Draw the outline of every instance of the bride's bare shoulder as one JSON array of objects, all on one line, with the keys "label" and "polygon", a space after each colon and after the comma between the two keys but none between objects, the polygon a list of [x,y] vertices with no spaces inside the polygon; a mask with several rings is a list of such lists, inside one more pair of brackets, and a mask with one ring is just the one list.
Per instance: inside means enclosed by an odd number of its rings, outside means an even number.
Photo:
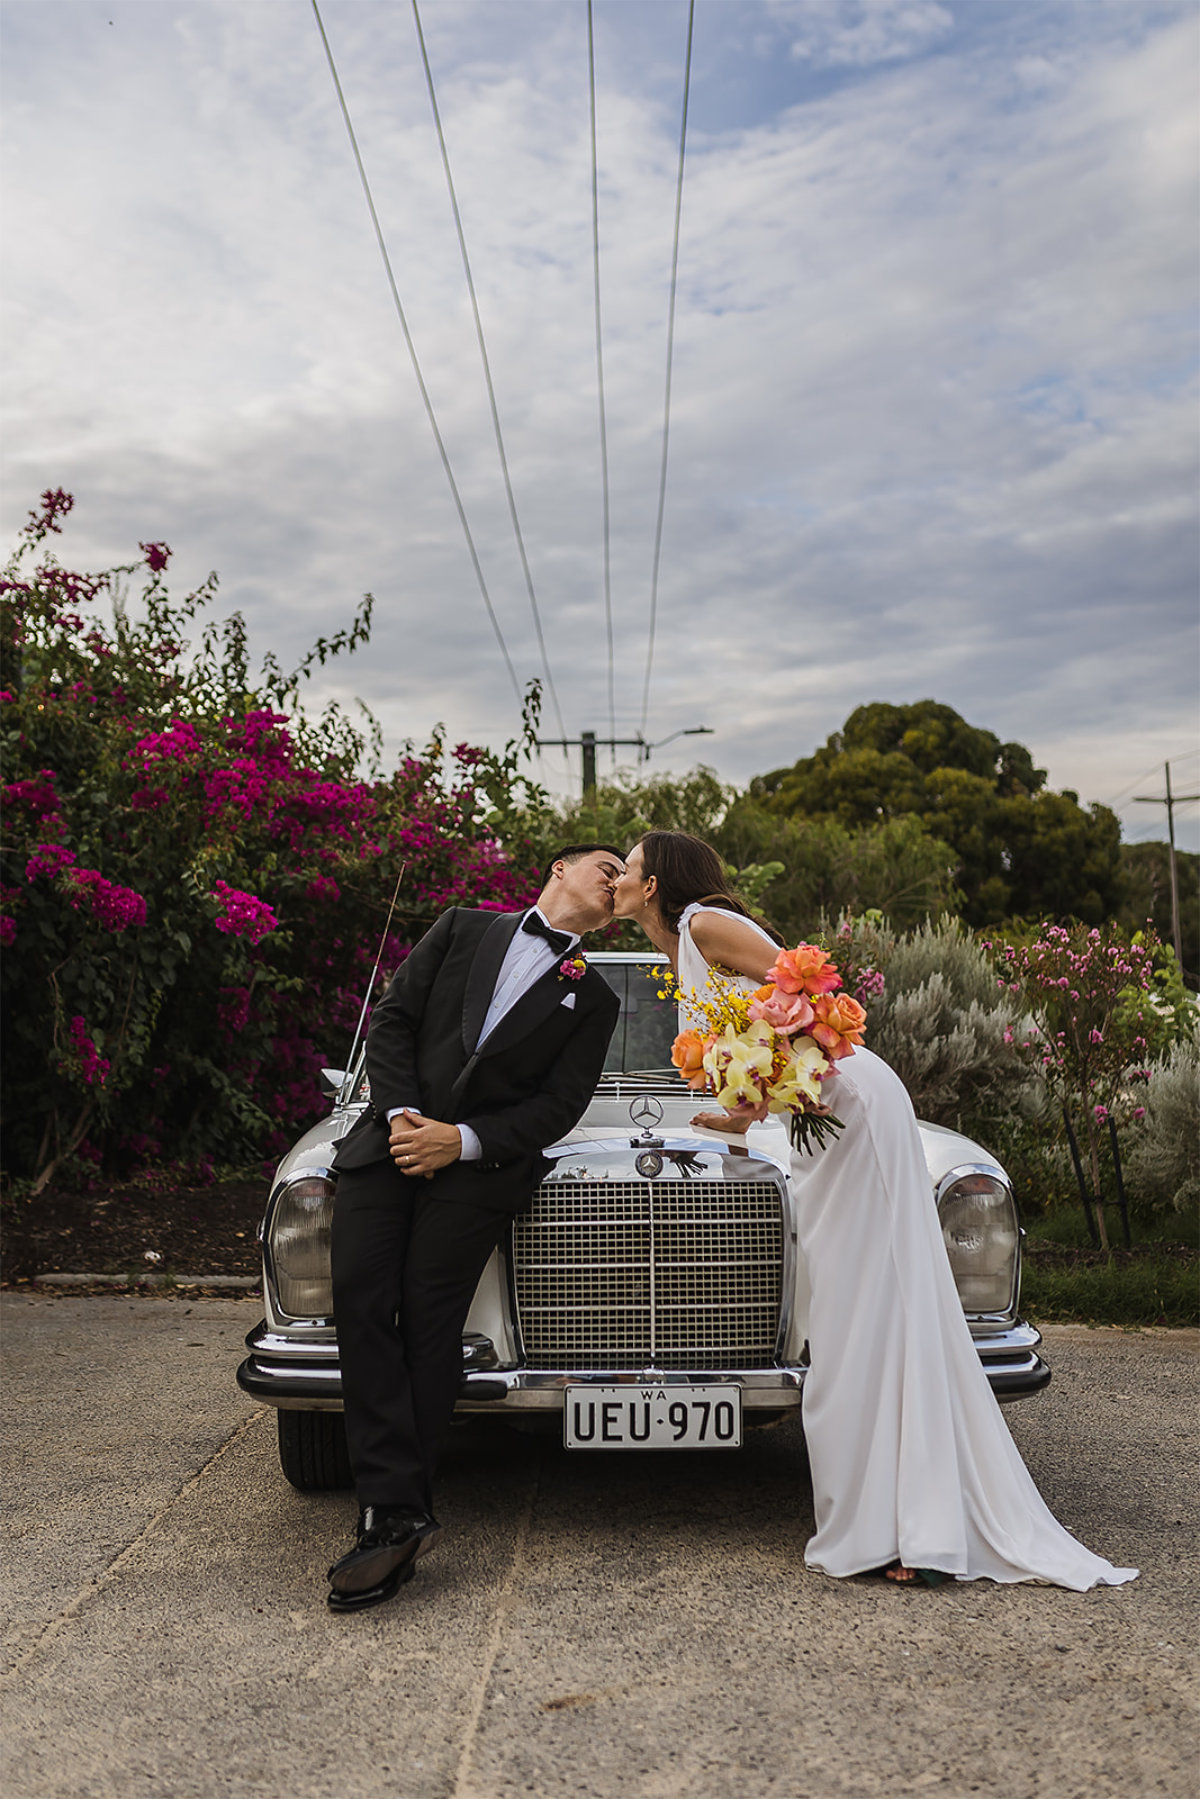
[{"label": "bride's bare shoulder", "polygon": [[693,915],[689,922],[692,940],[699,952],[710,965],[718,964],[759,979],[763,978],[775,959],[776,946],[748,920],[736,914],[716,909],[706,909]]}]

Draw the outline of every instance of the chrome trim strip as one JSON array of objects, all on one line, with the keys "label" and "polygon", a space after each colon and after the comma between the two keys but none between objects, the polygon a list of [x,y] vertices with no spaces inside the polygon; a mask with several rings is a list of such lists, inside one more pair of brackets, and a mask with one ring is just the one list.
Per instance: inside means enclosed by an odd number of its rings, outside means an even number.
[{"label": "chrome trim strip", "polygon": [[265,1320],[247,1335],[245,1341],[247,1349],[260,1356],[279,1359],[288,1362],[309,1361],[337,1363],[339,1358],[338,1345],[332,1328],[324,1327],[320,1336],[315,1331],[302,1338],[287,1336],[271,1329]]},{"label": "chrome trim strip", "polygon": [[1024,1320],[1018,1320],[1015,1324],[1000,1331],[980,1331],[979,1335],[974,1335],[974,1320],[972,1324],[974,1345],[983,1362],[1016,1351],[1036,1350],[1043,1342],[1042,1333]]},{"label": "chrome trim strip", "polygon": [[[771,1369],[715,1370],[693,1373],[645,1368],[637,1371],[493,1369],[464,1373],[456,1410],[467,1413],[498,1411],[560,1411],[567,1387],[603,1385],[672,1387],[696,1389],[735,1381],[742,1389],[745,1410],[790,1410],[800,1405],[807,1365],[799,1364]],[[342,1410],[340,1369],[332,1362],[321,1365],[266,1361],[253,1354],[237,1369],[238,1384],[262,1403],[281,1409]],[[1032,1348],[1013,1346],[1014,1354],[980,1359],[998,1399],[1004,1402],[1036,1393],[1050,1381],[1050,1370]]]}]

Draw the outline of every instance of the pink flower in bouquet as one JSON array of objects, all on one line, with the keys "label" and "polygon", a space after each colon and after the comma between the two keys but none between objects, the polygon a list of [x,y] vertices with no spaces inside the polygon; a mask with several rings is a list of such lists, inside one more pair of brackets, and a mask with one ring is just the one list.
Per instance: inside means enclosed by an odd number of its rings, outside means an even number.
[{"label": "pink flower in bouquet", "polygon": [[769,1024],[782,1035],[789,1036],[801,1031],[807,1031],[815,1016],[812,1004],[803,992],[789,993],[770,985],[760,989],[753,997],[748,1014],[750,1022],[761,1020]]},{"label": "pink flower in bouquet", "polygon": [[813,1008],[816,1018],[808,1033],[834,1062],[851,1054],[860,1042],[866,1021],[865,1009],[848,994],[823,994],[815,999]]},{"label": "pink flower in bouquet", "polygon": [[704,1056],[712,1041],[694,1030],[685,1030],[677,1035],[672,1046],[671,1055],[672,1062],[689,1088],[700,1092],[706,1086],[707,1078],[703,1063]]},{"label": "pink flower in bouquet", "polygon": [[781,949],[767,975],[783,993],[804,993],[813,996],[829,993],[841,985],[841,976],[827,953],[816,946],[802,943],[792,950]]}]

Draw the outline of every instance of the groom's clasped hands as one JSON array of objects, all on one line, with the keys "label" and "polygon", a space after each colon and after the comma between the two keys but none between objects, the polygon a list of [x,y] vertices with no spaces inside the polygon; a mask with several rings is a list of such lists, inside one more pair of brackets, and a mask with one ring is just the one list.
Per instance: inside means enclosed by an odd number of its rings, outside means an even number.
[{"label": "groom's clasped hands", "polygon": [[413,1108],[405,1108],[390,1119],[390,1154],[400,1172],[411,1177],[432,1178],[435,1172],[459,1159],[463,1145],[457,1126],[426,1118]]}]

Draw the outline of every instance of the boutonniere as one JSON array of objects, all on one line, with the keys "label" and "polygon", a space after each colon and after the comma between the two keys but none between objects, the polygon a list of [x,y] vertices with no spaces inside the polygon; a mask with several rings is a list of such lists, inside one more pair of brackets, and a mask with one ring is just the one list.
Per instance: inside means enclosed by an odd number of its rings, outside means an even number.
[{"label": "boutonniere", "polygon": [[558,971],[559,978],[574,981],[579,981],[586,971],[586,961],[581,955],[565,959],[560,965]]}]

